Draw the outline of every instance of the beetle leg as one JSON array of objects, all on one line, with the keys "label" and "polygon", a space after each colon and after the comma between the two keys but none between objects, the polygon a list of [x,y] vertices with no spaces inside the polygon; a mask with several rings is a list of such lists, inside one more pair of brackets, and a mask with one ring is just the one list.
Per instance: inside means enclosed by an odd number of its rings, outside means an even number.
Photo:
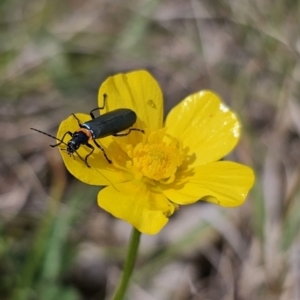
[{"label": "beetle leg", "polygon": [[144,130],[135,128],[131,128],[127,131],[129,132],[123,133],[117,133],[113,134],[113,136],[120,137],[129,135],[131,131],[139,131],[143,133],[144,135],[145,131]]},{"label": "beetle leg", "polygon": [[76,153],[81,160],[87,165],[87,167],[91,168],[88,164],[86,160],[81,157],[77,151],[76,152]]},{"label": "beetle leg", "polygon": [[[98,107],[90,111],[90,115],[92,119],[95,119],[95,117],[93,113],[94,111],[104,109],[106,104],[106,102],[107,94],[103,94],[103,105],[102,107]],[[100,115],[100,112],[99,113]]]},{"label": "beetle leg", "polygon": [[73,113],[72,112],[73,117],[77,120],[79,127],[82,128],[82,125],[80,121],[77,116]]},{"label": "beetle leg", "polygon": [[93,140],[93,141],[98,148],[102,151],[105,157],[109,164],[112,164],[112,162],[107,156],[105,151],[101,145],[96,142],[96,140]]},{"label": "beetle leg", "polygon": [[54,145],[49,145],[52,147],[56,147],[63,143],[63,144],[67,144],[64,142],[64,139],[67,134],[69,134],[72,138],[73,136],[72,132],[69,131],[65,132],[65,133],[59,143],[58,143]]},{"label": "beetle leg", "polygon": [[88,143],[84,144],[89,148],[92,149],[90,153],[87,155],[86,156],[84,160],[84,161],[87,166],[87,167],[91,168],[87,161],[88,157],[93,153],[95,148],[90,144]]}]

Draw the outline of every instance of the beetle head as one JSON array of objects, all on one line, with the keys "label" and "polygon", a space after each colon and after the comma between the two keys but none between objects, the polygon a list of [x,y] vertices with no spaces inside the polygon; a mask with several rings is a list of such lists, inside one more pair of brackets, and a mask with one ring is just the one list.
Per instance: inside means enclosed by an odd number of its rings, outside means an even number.
[{"label": "beetle head", "polygon": [[71,156],[80,146],[80,142],[77,140],[72,139],[68,142],[67,146],[67,150],[66,148],[68,154]]}]

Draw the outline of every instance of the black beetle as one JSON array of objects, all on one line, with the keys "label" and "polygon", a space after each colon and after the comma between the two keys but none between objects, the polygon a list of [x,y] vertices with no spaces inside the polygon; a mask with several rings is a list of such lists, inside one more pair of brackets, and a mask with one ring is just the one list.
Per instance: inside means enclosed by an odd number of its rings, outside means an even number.
[{"label": "black beetle", "polygon": [[[137,118],[136,114],[132,109],[123,108],[117,109],[96,117],[93,114],[94,111],[104,109],[106,102],[107,95],[103,94],[103,106],[94,109],[90,112],[91,120],[82,124],[75,114],[72,114],[77,121],[78,121],[79,129],[73,133],[68,130],[63,136],[61,140],[49,134],[34,128],[30,128],[30,129],[46,135],[59,141],[59,143],[49,146],[54,147],[64,144],[67,146],[66,151],[71,156],[76,152],[78,156],[82,159],[89,168],[90,166],[87,160],[90,155],[94,152],[94,146],[89,143],[92,140],[97,147],[102,151],[107,161],[111,164],[112,162],[107,156],[105,151],[101,145],[95,140],[97,139],[106,137],[111,135],[118,137],[127,135],[132,131],[139,131],[144,133],[144,130],[135,128],[129,128],[136,122]],[[84,159],[79,155],[77,151],[81,145],[85,145],[91,149],[91,151]],[[66,135],[71,135],[71,140],[67,143],[63,142]],[[128,129],[128,132],[124,133],[121,132]]]}]

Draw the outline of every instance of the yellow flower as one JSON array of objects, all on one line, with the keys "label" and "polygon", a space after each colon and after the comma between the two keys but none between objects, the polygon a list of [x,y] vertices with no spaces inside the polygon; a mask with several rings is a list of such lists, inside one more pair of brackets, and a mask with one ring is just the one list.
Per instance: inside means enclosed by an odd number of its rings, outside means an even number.
[{"label": "yellow flower", "polygon": [[[159,85],[148,72],[142,70],[110,77],[99,88],[98,103],[99,107],[103,106],[103,94],[107,95],[106,105],[101,114],[120,108],[129,108],[135,111],[138,118],[133,127],[145,130],[145,134],[133,130],[128,136],[120,137],[109,136],[98,140],[104,149],[112,164],[108,163],[100,149],[96,147],[94,153],[88,158],[89,168],[74,153],[74,159],[69,157],[65,150],[59,149],[65,164],[69,171],[76,177],[87,184],[105,186],[98,194],[98,205],[116,217],[124,220],[136,227],[140,232],[148,234],[156,234],[165,226],[169,218],[180,205],[192,204],[199,200],[203,200],[227,207],[234,207],[242,204],[254,182],[254,174],[250,167],[227,161],[218,161],[235,147],[240,137],[240,124],[235,114],[225,106],[217,95],[210,91],[201,91],[189,96],[170,111],[163,125],[163,99]],[[75,132],[78,128],[78,121],[71,116],[62,122],[59,128],[57,137],[61,139],[66,131]],[[78,151],[79,155],[84,158],[91,150],[83,144]],[[76,114],[82,123],[92,118],[87,114]]]}]

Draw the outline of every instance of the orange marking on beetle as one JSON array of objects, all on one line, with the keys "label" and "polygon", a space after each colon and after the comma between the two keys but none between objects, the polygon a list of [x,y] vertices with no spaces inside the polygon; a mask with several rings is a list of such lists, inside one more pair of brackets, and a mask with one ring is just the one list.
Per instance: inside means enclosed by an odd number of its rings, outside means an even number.
[{"label": "orange marking on beetle", "polygon": [[89,140],[89,141],[93,139],[92,136],[91,132],[89,132],[91,131],[85,128],[81,128],[76,131],[77,132],[83,131],[81,132],[83,132],[88,136]]}]

